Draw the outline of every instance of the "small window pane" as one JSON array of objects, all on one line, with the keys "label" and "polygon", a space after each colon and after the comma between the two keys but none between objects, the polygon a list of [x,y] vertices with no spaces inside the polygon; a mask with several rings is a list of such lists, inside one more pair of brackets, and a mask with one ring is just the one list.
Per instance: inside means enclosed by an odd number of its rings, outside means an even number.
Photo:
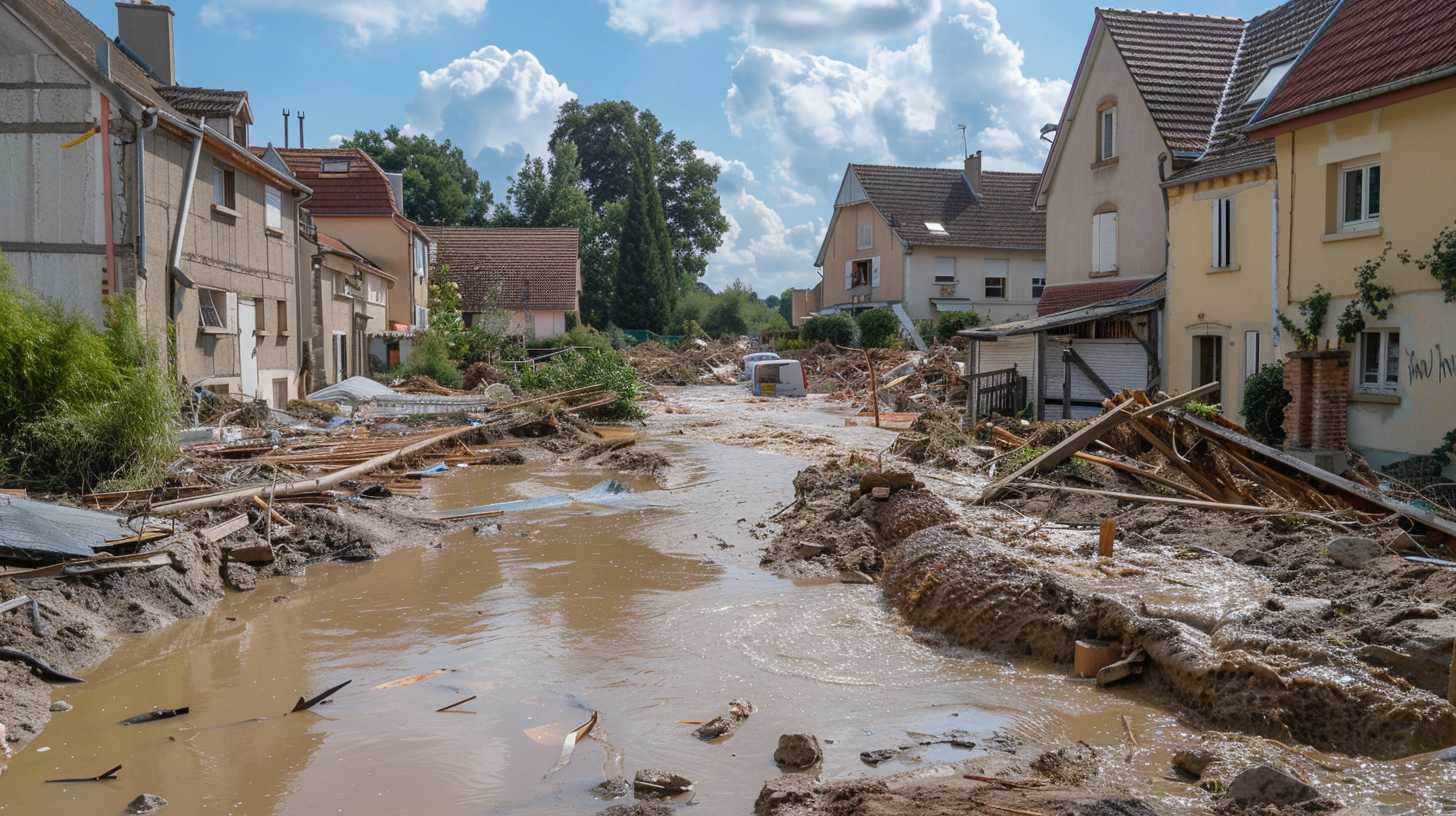
[{"label": "small window pane", "polygon": [[1005,298],[1005,283],[1006,279],[1003,277],[987,277],[985,281],[985,296],[988,298]]},{"label": "small window pane", "polygon": [[1386,343],[1385,358],[1384,383],[1388,385],[1397,385],[1399,381],[1400,349],[1400,332],[1391,332],[1386,335],[1387,339]]},{"label": "small window pane", "polygon": [[1032,277],[1032,298],[1040,298],[1044,292],[1045,284],[1045,277]]},{"label": "small window pane", "polygon": [[1362,210],[1363,170],[1356,169],[1344,171],[1344,182],[1343,221],[1347,223],[1362,221]]},{"label": "small window pane", "polygon": [[1378,164],[1369,168],[1368,173],[1368,191],[1367,195],[1368,203],[1367,212],[1369,217],[1374,218],[1380,216],[1380,179],[1381,169]]},{"label": "small window pane", "polygon": [[1376,332],[1365,332],[1362,336],[1362,354],[1361,383],[1367,385],[1378,385],[1380,381],[1380,365],[1381,359],[1380,334]]}]

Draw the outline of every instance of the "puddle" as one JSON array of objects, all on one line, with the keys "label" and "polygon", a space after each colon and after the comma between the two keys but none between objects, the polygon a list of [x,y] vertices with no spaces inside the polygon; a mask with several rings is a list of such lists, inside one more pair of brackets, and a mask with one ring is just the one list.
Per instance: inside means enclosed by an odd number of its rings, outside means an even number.
[{"label": "puddle", "polygon": [[[56,689],[76,709],[60,714],[0,778],[0,813],[116,813],[139,792],[168,798],[170,814],[594,813],[606,806],[589,792],[604,776],[660,766],[695,779],[697,814],[747,814],[763,781],[777,773],[770,756],[780,733],[809,731],[826,743],[825,775],[888,774],[997,749],[991,735],[999,729],[1032,741],[1077,741],[1122,751],[1124,714],[1146,747],[1115,777],[1181,813],[1197,802],[1184,784],[1162,781],[1172,749],[1197,735],[1135,691],[1102,693],[1049,668],[1028,668],[945,645],[909,629],[882,605],[876,587],[789,583],[762,572],[753,524],[789,496],[799,459],[688,439],[659,445],[675,462],[665,486],[639,476],[547,464],[459,471],[428,483],[436,512],[585,491],[610,478],[655,501],[651,505],[526,507],[447,536],[438,547],[404,549],[366,565],[315,565],[304,578],[265,581],[252,593],[230,595],[212,615],[132,639],[77,687]],[[709,719],[735,696],[751,699],[758,710],[730,740],[700,743],[679,720]],[[564,769],[543,779],[560,754],[560,738],[596,710],[601,723]],[[352,684],[311,712],[284,716],[295,700],[348,679]],[[117,721],[152,708],[187,706],[188,716],[128,728]],[[1358,770],[1397,789],[1416,775],[1394,763]],[[93,775],[122,763],[117,782],[48,786],[43,779]],[[914,747],[873,769],[859,762],[859,752],[908,744]],[[951,731],[965,732],[976,748],[915,743]],[[447,671],[409,685],[375,690],[378,684],[440,669]],[[435,710],[470,695],[478,698],[446,714]]]}]

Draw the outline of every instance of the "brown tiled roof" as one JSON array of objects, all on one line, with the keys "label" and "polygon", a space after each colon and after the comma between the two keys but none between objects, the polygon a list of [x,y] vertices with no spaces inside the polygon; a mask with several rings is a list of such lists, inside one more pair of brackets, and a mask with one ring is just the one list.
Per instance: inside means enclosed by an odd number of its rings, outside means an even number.
[{"label": "brown tiled roof", "polygon": [[1261,122],[1361,91],[1372,89],[1443,68],[1456,67],[1456,9],[1451,0],[1344,0],[1328,27],[1288,75],[1259,117]]},{"label": "brown tiled roof", "polygon": [[1237,18],[1204,16],[1179,13],[1100,9],[1096,12],[1106,26],[1167,146],[1174,151],[1199,152],[1205,148],[1239,43],[1244,23]]},{"label": "brown tiled roof", "polygon": [[[305,205],[313,214],[323,216],[396,215],[398,211],[391,186],[383,171],[363,150],[356,148],[275,148],[295,177],[312,189],[313,196]],[[349,172],[340,174],[320,174],[321,160],[328,158],[345,158],[350,160]],[[267,148],[253,147],[253,152],[261,157]]]},{"label": "brown tiled roof", "polygon": [[436,244],[434,267],[448,266],[448,276],[460,289],[463,312],[476,311],[493,300],[496,306],[513,309],[523,308],[577,310],[579,245],[581,236],[576,228],[495,228],[426,226],[421,228]]},{"label": "brown tiled roof", "polygon": [[[867,196],[902,240],[914,245],[979,247],[1003,249],[1045,250],[1046,213],[1032,210],[1039,174],[983,171],[979,200],[973,196],[960,169],[852,164],[850,168],[856,175]],[[926,221],[942,223],[947,235],[931,234],[925,225]]]},{"label": "brown tiled roof", "polygon": [[189,116],[224,117],[234,115],[247,100],[247,92],[173,85],[169,86],[158,85],[155,90],[180,112]]},{"label": "brown tiled roof", "polygon": [[1270,67],[1293,60],[1305,47],[1338,0],[1290,0],[1250,20],[1247,25],[1210,136],[1208,149],[1195,163],[1172,176],[1168,183],[1181,183],[1219,176],[1273,164],[1275,159],[1272,139],[1248,140],[1244,128],[1262,100],[1248,102],[1248,96],[1264,78]]},{"label": "brown tiled roof", "polygon": [[1099,280],[1080,283],[1046,285],[1038,304],[1037,315],[1047,315],[1078,308],[1110,299],[1126,296],[1157,280],[1148,278],[1137,278],[1133,279],[1121,279]]}]

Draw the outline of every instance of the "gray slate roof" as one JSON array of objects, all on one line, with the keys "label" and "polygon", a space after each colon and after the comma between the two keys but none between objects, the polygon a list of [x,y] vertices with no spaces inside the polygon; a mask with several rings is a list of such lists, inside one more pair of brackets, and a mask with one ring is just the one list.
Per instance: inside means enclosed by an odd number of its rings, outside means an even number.
[{"label": "gray slate roof", "polygon": [[[1046,215],[1033,209],[1039,174],[990,171],[982,172],[980,197],[973,196],[960,169],[853,164],[849,168],[855,173],[869,199],[903,241],[912,245],[970,247],[1045,251]],[[938,235],[925,228],[925,221],[942,223],[947,235]]]}]

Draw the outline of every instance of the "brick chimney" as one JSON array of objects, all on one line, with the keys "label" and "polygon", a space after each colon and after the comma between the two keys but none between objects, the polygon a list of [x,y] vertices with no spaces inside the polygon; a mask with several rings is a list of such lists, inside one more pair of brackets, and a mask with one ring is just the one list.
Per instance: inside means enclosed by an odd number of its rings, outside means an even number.
[{"label": "brick chimney", "polygon": [[1287,354],[1284,369],[1284,387],[1293,397],[1285,409],[1283,425],[1286,436],[1285,446],[1288,451],[1337,474],[1345,469],[1344,453],[1348,446],[1348,411],[1350,380],[1350,351],[1342,349],[1318,351],[1300,351]]},{"label": "brick chimney", "polygon": [[118,26],[118,35],[128,48],[143,60],[159,82],[168,85],[176,85],[176,67],[173,31],[173,11],[169,6],[154,4],[149,0],[139,0],[139,2],[117,2]]},{"label": "brick chimney", "polygon": [[972,193],[979,199],[981,194],[981,166],[982,154],[979,150],[973,154],[965,157],[964,161],[963,176]]}]

